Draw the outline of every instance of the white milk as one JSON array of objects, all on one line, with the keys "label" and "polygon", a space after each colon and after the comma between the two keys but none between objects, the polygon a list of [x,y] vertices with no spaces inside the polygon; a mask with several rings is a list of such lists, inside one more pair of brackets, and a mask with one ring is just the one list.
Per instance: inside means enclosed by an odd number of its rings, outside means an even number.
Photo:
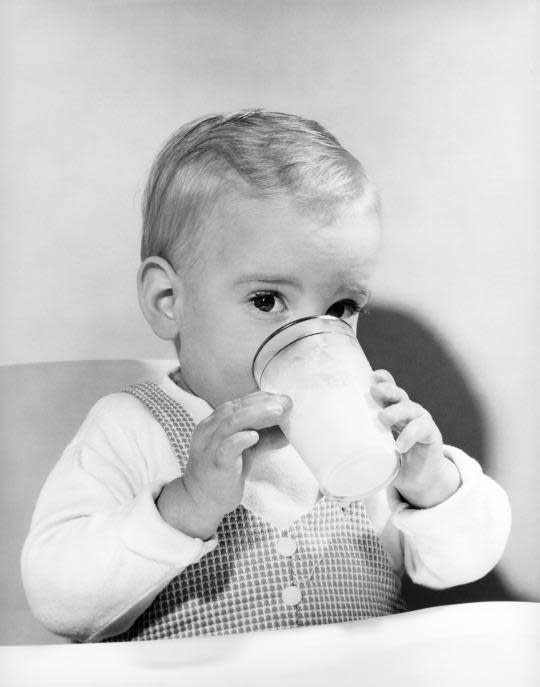
[{"label": "white milk", "polygon": [[[312,471],[325,495],[338,500],[351,501],[365,496],[387,485],[396,475],[399,469],[399,457],[391,431],[380,422],[378,415],[380,407],[371,395],[370,388],[373,383],[372,370],[351,328],[338,318],[322,317],[303,320],[277,332],[275,340],[265,342],[258,354],[262,359],[261,369],[255,370],[261,390],[285,394],[291,397],[293,406],[280,426],[287,438]],[[264,359],[264,346],[272,349]]]}]

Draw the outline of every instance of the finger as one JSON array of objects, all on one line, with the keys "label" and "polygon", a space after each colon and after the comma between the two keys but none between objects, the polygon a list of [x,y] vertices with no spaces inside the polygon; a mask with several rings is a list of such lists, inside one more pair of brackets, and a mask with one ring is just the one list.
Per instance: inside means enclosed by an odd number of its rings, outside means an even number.
[{"label": "finger", "polygon": [[425,414],[426,416],[431,417],[427,411],[420,405],[408,399],[388,406],[379,412],[379,417],[382,423],[389,427],[393,427],[395,425],[407,423]]},{"label": "finger", "polygon": [[402,389],[396,386],[393,382],[384,381],[374,384],[371,388],[371,393],[375,400],[376,400],[383,405],[394,403],[405,400],[409,400],[408,394]]},{"label": "finger", "polygon": [[396,440],[396,447],[401,454],[404,454],[411,450],[415,444],[430,444],[435,442],[439,439],[440,433],[438,429],[430,415],[426,413],[414,419],[406,425]]},{"label": "finger", "polygon": [[225,419],[230,417],[241,409],[267,402],[271,399],[275,399],[276,403],[286,407],[291,403],[290,398],[286,396],[260,391],[256,391],[241,397],[229,400],[218,406],[211,415],[200,423],[201,429],[209,433],[213,433]]},{"label": "finger", "polygon": [[247,430],[233,434],[222,441],[215,455],[215,459],[216,465],[221,466],[229,465],[233,462],[239,460],[243,452],[256,444],[259,440],[259,434],[253,430]]},{"label": "finger", "polygon": [[223,403],[216,411],[218,415],[226,417],[240,410],[253,406],[259,406],[260,404],[271,403],[273,402],[281,405],[285,408],[290,406],[292,400],[288,396],[281,394],[276,394],[259,390],[238,398]]},{"label": "finger", "polygon": [[373,374],[376,381],[377,382],[387,381],[395,384],[395,381],[392,375],[387,370],[383,369],[379,369],[375,371],[374,370]]},{"label": "finger", "polygon": [[277,425],[286,411],[290,407],[291,403],[290,398],[267,394],[250,403],[243,405],[232,411],[232,413],[224,417],[217,427],[214,433],[214,439],[219,441],[233,434],[250,429],[257,430]]}]

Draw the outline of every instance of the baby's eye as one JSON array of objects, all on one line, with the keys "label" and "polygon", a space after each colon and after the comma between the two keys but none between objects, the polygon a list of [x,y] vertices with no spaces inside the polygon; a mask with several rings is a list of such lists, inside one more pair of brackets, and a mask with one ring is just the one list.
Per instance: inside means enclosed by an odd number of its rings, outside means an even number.
[{"label": "baby's eye", "polygon": [[355,301],[351,300],[343,300],[334,304],[327,310],[327,314],[339,318],[346,318],[350,317],[356,313],[364,313],[364,307]]},{"label": "baby's eye", "polygon": [[257,293],[249,299],[254,306],[254,307],[263,312],[282,312],[284,309],[284,305],[282,300],[277,293],[270,292],[265,292],[261,293]]}]

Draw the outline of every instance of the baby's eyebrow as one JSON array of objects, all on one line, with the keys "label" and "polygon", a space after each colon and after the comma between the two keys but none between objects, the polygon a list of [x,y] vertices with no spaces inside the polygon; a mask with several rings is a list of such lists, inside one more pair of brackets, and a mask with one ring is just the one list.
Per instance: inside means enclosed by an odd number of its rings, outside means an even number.
[{"label": "baby's eyebrow", "polygon": [[352,282],[348,282],[343,285],[343,290],[351,292],[353,294],[361,295],[365,295],[370,296],[370,289],[366,286],[360,283]]},{"label": "baby's eyebrow", "polygon": [[297,279],[280,275],[269,275],[258,273],[253,273],[251,274],[244,275],[235,281],[235,285],[257,282],[258,283],[287,285],[299,288],[301,283]]}]

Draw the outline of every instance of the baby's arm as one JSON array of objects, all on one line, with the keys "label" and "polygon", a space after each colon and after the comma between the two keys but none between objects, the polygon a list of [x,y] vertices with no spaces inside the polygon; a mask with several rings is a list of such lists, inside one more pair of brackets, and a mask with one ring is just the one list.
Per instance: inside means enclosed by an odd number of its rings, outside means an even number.
[{"label": "baby's arm", "polygon": [[[95,641],[126,631],[164,587],[186,567],[199,561],[201,557],[215,546],[215,540],[205,541],[215,531],[216,523],[198,533],[186,524],[187,533],[181,532],[181,521],[172,526],[160,514],[155,502],[178,479],[179,467],[161,427],[136,399],[126,394],[115,394],[101,400],[94,408],[50,475],[40,495],[22,555],[22,576],[29,603],[36,617],[53,632],[80,641]],[[183,509],[173,507],[174,517]]]},{"label": "baby's arm", "polygon": [[511,527],[511,513],[507,495],[499,485],[483,472],[479,463],[457,448],[444,446],[446,457],[454,462],[461,475],[462,484],[456,493],[440,504],[432,508],[418,509],[406,506],[396,510],[392,518],[392,524],[400,533],[405,569],[413,582],[433,589],[443,589],[472,582],[485,576],[499,561],[504,551]]},{"label": "baby's arm", "polygon": [[127,629],[165,585],[188,565],[197,562],[210,545],[182,534],[162,521],[154,502],[164,484],[178,473],[177,465],[165,455],[166,439],[155,421],[135,398],[126,394],[114,394],[97,403],[49,476],[40,494],[22,556],[22,576],[29,603],[36,617],[53,632],[80,641],[98,640]]},{"label": "baby's arm", "polygon": [[494,567],[503,553],[509,534],[511,517],[508,499],[503,489],[485,474],[477,462],[458,449],[443,445],[440,433],[431,416],[420,406],[410,400],[403,389],[398,388],[388,372],[382,370],[375,373],[376,383],[372,390],[373,396],[386,407],[380,413],[381,420],[398,434],[397,445],[404,455],[402,468],[393,486],[405,501],[392,517],[392,524],[400,531],[405,568],[414,582],[433,588],[445,588],[474,581],[484,576]]}]

